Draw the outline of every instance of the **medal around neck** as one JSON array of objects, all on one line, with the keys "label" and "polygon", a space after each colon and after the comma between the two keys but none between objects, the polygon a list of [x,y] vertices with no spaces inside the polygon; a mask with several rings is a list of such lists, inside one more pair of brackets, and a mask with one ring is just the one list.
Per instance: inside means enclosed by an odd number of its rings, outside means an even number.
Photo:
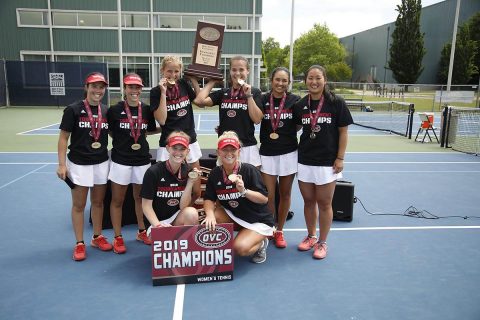
[{"label": "medal around neck", "polygon": [[242,79],[238,79],[237,81],[240,86],[243,86],[246,82]]},{"label": "medal around neck", "polygon": [[316,137],[316,134],[313,132],[310,133],[310,138],[313,139],[317,138]]},{"label": "medal around neck", "polygon": [[191,171],[188,173],[188,177],[192,179],[194,179],[198,178],[199,174],[199,173],[195,171]]},{"label": "medal around neck", "polygon": [[139,150],[141,147],[141,145],[137,143],[135,143],[131,145],[131,149],[137,151],[135,150]]},{"label": "medal around neck", "polygon": [[101,143],[99,142],[93,142],[91,145],[92,148],[95,149],[99,149],[101,147]]},{"label": "medal around neck", "polygon": [[269,135],[271,139],[275,140],[279,138],[279,134],[275,132],[273,132]]},{"label": "medal around neck", "polygon": [[175,79],[167,79],[167,83],[171,85],[175,85],[176,81]]},{"label": "medal around neck", "polygon": [[230,174],[228,177],[228,179],[232,182],[236,182],[238,179],[238,175],[236,174]]}]

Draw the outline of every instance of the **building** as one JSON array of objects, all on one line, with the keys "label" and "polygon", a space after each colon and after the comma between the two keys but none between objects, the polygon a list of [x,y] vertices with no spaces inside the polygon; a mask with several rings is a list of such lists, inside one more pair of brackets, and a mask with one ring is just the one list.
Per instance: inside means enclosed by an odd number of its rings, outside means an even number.
[{"label": "building", "polygon": [[217,0],[100,0],[2,0],[0,4],[0,40],[2,44],[0,48],[0,58],[6,60],[76,62],[100,62],[107,63],[111,88],[119,87],[122,75],[128,72],[135,72],[142,76],[147,87],[155,86],[158,82],[160,60],[167,55],[176,55],[182,58],[185,67],[191,62],[192,48],[194,41],[197,21],[203,20],[224,24],[225,29],[220,67],[227,77],[229,58],[241,54],[250,60],[250,82],[257,87],[260,79],[261,42],[260,21],[262,14],[262,0],[237,0],[233,1]]},{"label": "building", "polygon": [[[385,83],[395,83],[391,71],[384,67],[388,65],[389,53],[389,47],[392,41],[391,35],[395,27],[395,21],[387,24],[361,32],[341,38],[340,41],[346,48],[352,58],[350,63],[353,70],[352,81],[357,82],[363,81],[372,82],[375,80]],[[433,84],[437,83],[437,73],[441,55],[441,51],[444,45],[452,42],[453,30],[457,0],[445,0],[445,1],[422,8],[421,19],[421,30],[424,34],[424,46],[427,50],[423,60],[424,69],[416,83]],[[480,0],[462,0],[459,15],[458,25],[460,25],[470,18],[474,14],[480,10]]]}]

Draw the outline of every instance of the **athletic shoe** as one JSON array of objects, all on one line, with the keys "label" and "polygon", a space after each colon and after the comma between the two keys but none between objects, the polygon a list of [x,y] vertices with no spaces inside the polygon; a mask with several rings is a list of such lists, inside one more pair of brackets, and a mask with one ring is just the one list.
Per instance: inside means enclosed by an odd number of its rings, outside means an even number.
[{"label": "athletic shoe", "polygon": [[326,243],[327,242],[317,242],[314,247],[313,258],[318,259],[324,259],[327,255],[328,247]]},{"label": "athletic shoe", "polygon": [[286,220],[289,220],[293,218],[294,216],[294,212],[292,211],[288,211],[287,215]]},{"label": "athletic shoe", "polygon": [[84,243],[78,243],[74,248],[73,256],[73,260],[77,261],[81,261],[86,259],[86,247]]},{"label": "athletic shoe", "polygon": [[117,236],[119,237],[115,237],[113,241],[113,249],[114,253],[121,254],[125,253],[126,251],[126,247],[122,236]]},{"label": "athletic shoe", "polygon": [[146,230],[145,230],[141,232],[137,232],[136,239],[138,241],[142,242],[147,245],[151,245],[152,243],[151,239],[148,236]]},{"label": "athletic shoe", "polygon": [[258,250],[253,254],[251,258],[251,262],[259,264],[265,262],[267,257],[267,253],[266,252],[269,242],[267,238],[265,238],[262,242],[262,244]]},{"label": "athletic shoe", "polygon": [[297,247],[299,251],[307,251],[311,249],[317,243],[317,239],[316,235],[315,237],[306,236],[302,241]]},{"label": "athletic shoe", "polygon": [[96,238],[94,238],[92,237],[91,243],[90,243],[92,247],[98,248],[103,251],[108,251],[112,250],[112,245],[108,242],[106,237],[102,235],[100,235]]},{"label": "athletic shoe", "polygon": [[273,239],[274,237],[275,246],[278,248],[285,248],[287,247],[287,243],[284,238],[283,235],[283,231],[276,231],[274,234]]}]

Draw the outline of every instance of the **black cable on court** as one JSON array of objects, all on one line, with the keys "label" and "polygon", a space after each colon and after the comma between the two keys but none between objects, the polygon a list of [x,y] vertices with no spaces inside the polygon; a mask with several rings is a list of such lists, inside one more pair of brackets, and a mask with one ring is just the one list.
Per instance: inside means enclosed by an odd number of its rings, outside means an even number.
[{"label": "black cable on court", "polygon": [[354,195],[354,203],[359,202],[367,214],[374,216],[403,216],[412,218],[427,219],[431,220],[444,219],[454,218],[471,219],[480,219],[480,216],[465,216],[457,215],[439,216],[432,213],[426,210],[420,210],[413,206],[408,207],[403,213],[389,213],[377,212],[375,213],[368,210],[363,203],[360,198]]}]

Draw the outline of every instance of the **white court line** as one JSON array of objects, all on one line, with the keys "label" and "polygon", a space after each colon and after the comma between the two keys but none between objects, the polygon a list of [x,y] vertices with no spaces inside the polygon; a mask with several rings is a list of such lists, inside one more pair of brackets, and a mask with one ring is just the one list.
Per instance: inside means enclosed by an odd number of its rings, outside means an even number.
[{"label": "white court line", "polygon": [[440,171],[438,170],[426,170],[422,171],[418,170],[402,170],[404,171],[398,170],[385,170],[383,171],[379,170],[375,171],[361,170],[349,170],[347,169],[343,171],[346,173],[480,173],[480,171],[478,170],[466,171],[457,170],[459,171],[447,170]]},{"label": "white court line", "polygon": [[182,320],[183,316],[184,293],[185,291],[185,284],[179,284],[178,283],[176,292],[174,309],[173,316],[172,320]]},{"label": "white court line", "polygon": [[7,183],[2,186],[0,186],[0,189],[2,189],[7,186],[33,173],[47,166],[47,164],[44,165],[36,169],[29,172],[22,176]]},{"label": "white court line", "polygon": [[33,162],[27,163],[29,162],[18,163],[4,162],[0,162],[0,165],[40,165],[44,164],[45,165],[57,164],[59,163],[39,162]]},{"label": "white court line", "polygon": [[[330,231],[366,231],[399,230],[423,230],[446,229],[480,229],[480,225],[476,226],[435,226],[413,227],[366,227],[344,228],[331,228]],[[308,230],[305,228],[299,229],[295,228],[291,229],[287,228],[282,231],[293,232],[305,232]]]},{"label": "white court line", "polygon": [[196,130],[199,131],[200,131],[200,127],[201,119],[202,114],[199,114],[197,118],[197,125]]},{"label": "white court line", "polygon": [[51,126],[58,125],[61,123],[55,123],[53,124],[52,124],[45,126],[39,128],[33,129],[26,131],[18,133],[16,134],[18,135],[22,135],[36,130],[40,130]]}]

